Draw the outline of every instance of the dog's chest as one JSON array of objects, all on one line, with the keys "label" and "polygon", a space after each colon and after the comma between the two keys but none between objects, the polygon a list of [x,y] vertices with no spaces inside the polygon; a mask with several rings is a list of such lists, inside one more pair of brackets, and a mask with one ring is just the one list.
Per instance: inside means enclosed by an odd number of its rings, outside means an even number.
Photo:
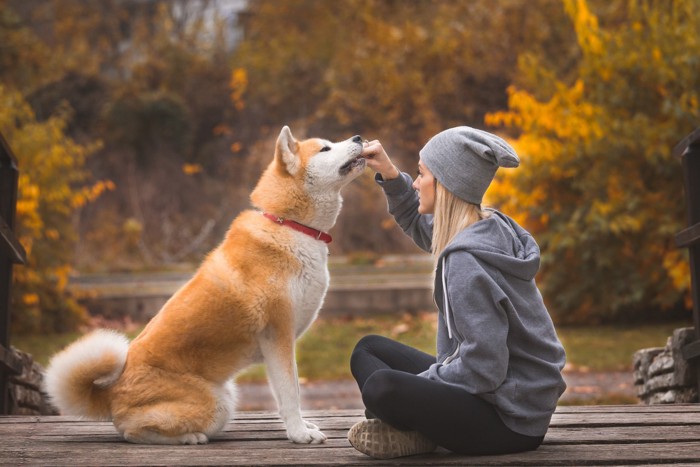
[{"label": "dog's chest", "polygon": [[328,251],[326,246],[314,239],[300,239],[297,248],[297,257],[300,262],[300,271],[290,282],[290,291],[294,312],[295,330],[297,336],[306,330],[316,317],[324,299],[329,283],[329,274],[327,265]]}]

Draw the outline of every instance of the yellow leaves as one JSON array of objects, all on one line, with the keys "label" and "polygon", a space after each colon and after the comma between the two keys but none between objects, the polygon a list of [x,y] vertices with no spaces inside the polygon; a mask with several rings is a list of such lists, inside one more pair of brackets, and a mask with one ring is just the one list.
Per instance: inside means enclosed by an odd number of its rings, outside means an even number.
[{"label": "yellow leaves", "polygon": [[126,234],[133,235],[140,235],[143,230],[143,226],[141,222],[134,218],[129,218],[124,222],[123,226],[123,230]]},{"label": "yellow leaves", "polygon": [[72,269],[69,264],[65,264],[55,268],[53,272],[56,278],[56,287],[59,291],[63,292],[66,288],[69,280]]},{"label": "yellow leaves", "polygon": [[571,17],[576,31],[579,44],[585,54],[600,55],[604,52],[604,45],[602,37],[603,33],[599,27],[597,18],[589,9],[586,0],[565,0],[565,7],[567,12]]},{"label": "yellow leaves", "polygon": [[[574,85],[568,88],[560,84],[557,92],[549,102],[537,102],[534,97],[524,92],[516,92],[513,97],[511,108],[522,109],[521,116],[524,126],[546,131],[561,140],[572,141],[587,141],[601,138],[605,133],[601,124],[604,114],[604,110],[587,99],[585,86],[583,80],[577,80]],[[528,115],[523,115],[526,111]]]},{"label": "yellow leaves", "polygon": [[231,90],[230,97],[234,105],[237,110],[242,110],[245,106],[243,99],[243,97],[248,85],[248,78],[247,71],[243,68],[234,68],[231,74],[231,77],[229,83],[229,87]]},{"label": "yellow leaves", "polygon": [[[21,321],[34,329],[39,326],[43,314],[80,313],[79,307],[63,293],[69,276],[74,241],[73,216],[75,209],[98,196],[103,192],[114,187],[111,181],[102,181],[90,186],[84,187],[87,175],[83,168],[86,157],[99,145],[80,145],[65,135],[66,115],[60,113],[42,121],[37,120],[20,94],[0,85],[0,130],[6,138],[17,159],[20,172],[18,183],[17,218],[17,230],[20,241],[27,252],[29,264],[24,268],[19,268],[13,290],[16,295],[16,314],[21,317]],[[51,319],[46,322],[61,321]]]},{"label": "yellow leaves", "polygon": [[[674,288],[679,291],[686,291],[690,290],[690,274],[688,262],[681,249],[668,249],[663,256],[663,266],[671,279]],[[689,299],[690,295],[687,295],[687,299]],[[692,303],[688,306],[692,308]]]}]

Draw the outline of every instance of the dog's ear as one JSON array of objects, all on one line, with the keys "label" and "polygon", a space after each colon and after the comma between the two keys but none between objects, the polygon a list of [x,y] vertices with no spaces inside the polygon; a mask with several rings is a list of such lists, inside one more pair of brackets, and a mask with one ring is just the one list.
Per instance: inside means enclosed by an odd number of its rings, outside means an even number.
[{"label": "dog's ear", "polygon": [[301,162],[297,153],[299,148],[299,144],[292,134],[288,126],[284,126],[281,131],[276,143],[275,158],[281,168],[293,175],[295,175],[300,168]]}]

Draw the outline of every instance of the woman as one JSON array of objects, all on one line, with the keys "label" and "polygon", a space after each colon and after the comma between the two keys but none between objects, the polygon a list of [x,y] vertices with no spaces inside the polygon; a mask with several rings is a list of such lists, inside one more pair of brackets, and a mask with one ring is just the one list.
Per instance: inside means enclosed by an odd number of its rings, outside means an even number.
[{"label": "woman", "polygon": [[533,237],[513,220],[498,211],[481,209],[482,198],[499,167],[518,167],[519,159],[512,148],[501,137],[470,127],[456,127],[437,134],[421,150],[416,181],[396,168],[378,141],[366,142],[363,154],[388,200],[389,210],[399,225],[421,248],[432,253],[436,263],[434,297],[438,307],[437,358],[382,336],[367,336],[359,341],[351,357],[351,370],[361,390],[368,418],[352,427],[347,438],[356,449],[370,456],[382,459],[431,452],[438,446],[463,454],[498,454],[534,450],[541,444],[560,395],[566,386],[561,375],[566,356],[534,280],[539,264],[539,248]]}]

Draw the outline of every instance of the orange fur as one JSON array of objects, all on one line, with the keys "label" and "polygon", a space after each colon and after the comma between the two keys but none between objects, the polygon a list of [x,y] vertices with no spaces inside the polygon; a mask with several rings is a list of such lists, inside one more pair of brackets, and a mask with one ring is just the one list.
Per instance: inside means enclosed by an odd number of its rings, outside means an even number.
[{"label": "orange fur", "polygon": [[[325,267],[327,247],[317,240],[307,238],[262,216],[259,212],[249,210],[241,213],[232,223],[222,243],[208,255],[190,281],[177,291],[129,346],[125,361],[105,356],[82,357],[79,353],[90,353],[79,341],[59,354],[48,369],[50,393],[69,392],[68,399],[77,396],[91,400],[85,415],[93,417],[111,416],[116,427],[128,441],[146,443],[200,443],[221,429],[231,415],[232,377],[251,363],[265,358],[290,439],[297,442],[322,442],[325,438],[316,427],[302,420],[298,406],[298,391],[287,387],[297,383],[293,342],[312,322],[325,293],[318,281],[327,282],[327,272],[311,269],[299,259],[300,248],[304,245],[305,257],[316,257],[311,267]],[[297,142],[286,127],[280,135],[274,157],[251,195],[251,200],[258,208],[302,222],[316,222],[316,202],[307,191],[306,169],[313,157],[318,157],[322,143],[315,139]],[[292,292],[307,282],[313,276],[317,299],[307,303],[304,291]],[[338,165],[347,161],[347,149],[334,156]],[[103,375],[111,375],[103,388],[96,383]],[[359,154],[352,142],[345,145]],[[310,309],[299,310],[300,303]]]}]

